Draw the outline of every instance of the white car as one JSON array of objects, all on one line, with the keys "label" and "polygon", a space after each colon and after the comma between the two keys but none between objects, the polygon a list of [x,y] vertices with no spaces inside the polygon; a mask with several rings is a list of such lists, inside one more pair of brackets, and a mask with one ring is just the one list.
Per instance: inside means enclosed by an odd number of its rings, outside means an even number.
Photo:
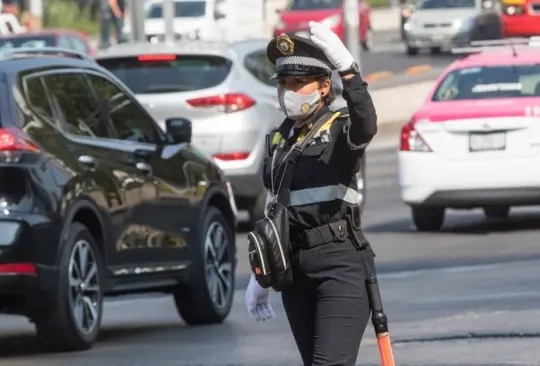
[{"label": "white car", "polygon": [[[174,0],[174,19],[173,28],[176,39],[205,40],[221,40],[220,20],[224,17],[220,9],[223,0]],[[166,32],[165,21],[163,15],[163,0],[150,0],[144,4],[146,16],[144,24],[145,30],[145,34],[148,40],[155,43],[163,40]],[[128,18],[123,30],[124,34],[131,34],[132,30],[132,26]]]},{"label": "white car", "polygon": [[453,62],[441,76],[424,104],[414,115],[411,122],[402,127],[400,149],[398,153],[399,182],[402,200],[411,207],[413,220],[419,231],[435,231],[442,228],[446,208],[459,209],[482,208],[488,218],[503,218],[508,215],[511,206],[540,205],[540,108],[540,51],[530,47],[495,47]]}]

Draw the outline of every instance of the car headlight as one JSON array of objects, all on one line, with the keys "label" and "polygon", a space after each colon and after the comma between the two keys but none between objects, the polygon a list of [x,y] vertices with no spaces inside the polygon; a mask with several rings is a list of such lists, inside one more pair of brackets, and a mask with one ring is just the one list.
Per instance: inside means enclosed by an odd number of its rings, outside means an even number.
[{"label": "car headlight", "polygon": [[518,5],[510,5],[506,6],[507,5],[503,6],[503,12],[504,14],[512,16],[513,15],[523,15],[524,13],[524,8]]},{"label": "car headlight", "polygon": [[341,21],[341,16],[338,14],[331,16],[321,21],[321,23],[325,25],[330,28],[331,28],[335,27],[339,25]]},{"label": "car headlight", "polygon": [[283,21],[280,20],[276,23],[275,28],[280,29],[286,28],[285,27],[285,25]]},{"label": "car headlight", "polygon": [[459,19],[454,20],[452,24],[454,29],[456,29],[460,31],[461,32],[467,31],[471,29],[474,23],[474,20],[471,18],[465,20]]},{"label": "car headlight", "polygon": [[405,31],[409,31],[413,29],[415,25],[414,21],[413,21],[409,19],[403,26],[403,27]]},{"label": "car headlight", "polygon": [[191,40],[195,40],[200,39],[200,30],[193,30],[195,31],[188,32],[186,36],[187,38]]}]

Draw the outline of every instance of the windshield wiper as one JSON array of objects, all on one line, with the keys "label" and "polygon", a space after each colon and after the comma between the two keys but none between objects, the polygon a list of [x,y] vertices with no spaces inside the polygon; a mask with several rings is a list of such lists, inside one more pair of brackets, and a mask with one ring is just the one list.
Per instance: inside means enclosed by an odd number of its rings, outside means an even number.
[{"label": "windshield wiper", "polygon": [[193,87],[185,85],[177,84],[171,84],[169,85],[165,84],[161,84],[159,85],[150,85],[147,87],[147,91],[150,92],[164,92],[185,91],[189,91],[193,90]]}]

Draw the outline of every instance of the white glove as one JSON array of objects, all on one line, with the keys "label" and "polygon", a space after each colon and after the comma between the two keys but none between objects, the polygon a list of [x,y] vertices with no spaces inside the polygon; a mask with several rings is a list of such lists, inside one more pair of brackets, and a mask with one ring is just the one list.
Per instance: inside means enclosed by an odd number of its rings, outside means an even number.
[{"label": "white glove", "polygon": [[263,321],[273,319],[275,315],[269,301],[270,289],[265,289],[261,287],[253,276],[251,277],[246,290],[246,303],[247,309],[249,314],[254,317],[258,321]]},{"label": "white glove", "polygon": [[311,35],[311,40],[324,52],[328,59],[338,71],[344,71],[350,68],[355,61],[355,59],[335,33],[325,25],[321,23],[310,21],[309,24]]}]

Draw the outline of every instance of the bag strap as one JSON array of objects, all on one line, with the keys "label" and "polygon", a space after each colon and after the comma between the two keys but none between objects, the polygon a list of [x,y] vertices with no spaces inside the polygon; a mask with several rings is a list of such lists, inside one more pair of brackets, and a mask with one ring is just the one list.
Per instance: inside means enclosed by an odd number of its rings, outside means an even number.
[{"label": "bag strap", "polygon": [[331,111],[327,111],[320,116],[312,125],[310,129],[300,142],[293,145],[292,150],[286,159],[282,182],[278,193],[277,201],[282,204],[287,205],[290,200],[290,188],[295,167],[296,162],[302,154],[304,150],[311,141],[314,136],[320,129],[323,125],[329,122],[333,122],[342,113],[339,111],[335,112]]}]

